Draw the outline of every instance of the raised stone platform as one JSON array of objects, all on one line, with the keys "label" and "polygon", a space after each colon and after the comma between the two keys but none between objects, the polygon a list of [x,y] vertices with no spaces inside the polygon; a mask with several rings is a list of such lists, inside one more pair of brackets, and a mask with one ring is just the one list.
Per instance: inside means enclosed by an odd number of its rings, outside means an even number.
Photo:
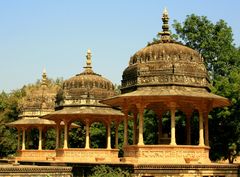
[{"label": "raised stone platform", "polygon": [[80,162],[84,163],[101,162],[108,162],[115,163],[119,162],[118,154],[119,150],[117,149],[93,149],[75,148],[70,148],[66,149],[57,149],[56,152],[56,161],[67,162]]},{"label": "raised stone platform", "polygon": [[56,155],[56,154],[55,150],[19,150],[17,151],[17,155],[16,159],[20,161],[26,161],[30,160],[31,161],[37,161],[54,160]]},{"label": "raised stone platform", "polygon": [[124,152],[124,156],[123,161],[136,164],[137,163],[144,164],[142,163],[149,164],[184,164],[188,163],[193,164],[191,163],[198,164],[209,164],[211,163],[209,157],[209,149],[211,149],[207,146],[177,145],[178,146],[166,145],[128,145],[123,148]]},{"label": "raised stone platform", "polygon": [[66,167],[48,166],[41,166],[27,165],[29,166],[21,165],[17,166],[11,165],[0,165],[0,176],[3,177],[45,177],[49,176],[54,177],[73,177],[72,172],[72,167]]},{"label": "raised stone platform", "polygon": [[201,165],[199,164],[185,164],[173,165],[167,164],[155,165],[137,164],[139,165],[134,165],[134,171],[133,176],[140,177],[144,176],[149,177],[167,177],[165,176],[172,177],[238,177],[238,165],[216,164]]}]

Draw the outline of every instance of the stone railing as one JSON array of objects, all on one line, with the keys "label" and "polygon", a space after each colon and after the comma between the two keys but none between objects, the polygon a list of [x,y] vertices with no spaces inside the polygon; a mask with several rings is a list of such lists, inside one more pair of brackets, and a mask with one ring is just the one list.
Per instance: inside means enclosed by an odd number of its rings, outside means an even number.
[{"label": "stone railing", "polygon": [[72,162],[87,162],[85,163],[92,162],[119,162],[118,154],[119,150],[117,149],[92,149],[74,148],[70,148],[68,149],[57,149],[56,152],[56,159],[57,161]]},{"label": "stone railing", "polygon": [[42,161],[51,160],[55,160],[56,153],[55,150],[19,150],[18,152],[17,150],[17,155],[16,159],[22,161]]},{"label": "stone railing", "polygon": [[153,164],[151,163],[160,164],[181,164],[190,163],[205,164],[210,163],[209,154],[209,150],[210,148],[206,146],[201,146],[179,145],[175,146],[167,145],[143,145],[141,146],[135,145],[124,146],[124,156],[123,161],[128,162]]}]

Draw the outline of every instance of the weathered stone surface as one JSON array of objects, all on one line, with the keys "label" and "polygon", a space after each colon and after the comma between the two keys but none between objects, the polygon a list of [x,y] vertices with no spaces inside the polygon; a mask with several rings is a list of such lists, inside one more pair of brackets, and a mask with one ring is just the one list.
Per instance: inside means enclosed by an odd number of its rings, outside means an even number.
[{"label": "weathered stone surface", "polygon": [[22,165],[18,166],[4,165],[0,165],[0,176],[3,177],[45,177],[49,176],[54,177],[73,177],[72,172],[72,167],[65,167],[41,166],[26,166]]},{"label": "weathered stone surface", "polygon": [[138,177],[146,176],[153,177],[151,176],[158,177],[238,177],[238,166],[236,165],[223,165],[219,164],[203,165],[196,164],[192,165],[178,165],[162,164],[156,165],[140,164],[134,166],[134,172],[133,176]]}]

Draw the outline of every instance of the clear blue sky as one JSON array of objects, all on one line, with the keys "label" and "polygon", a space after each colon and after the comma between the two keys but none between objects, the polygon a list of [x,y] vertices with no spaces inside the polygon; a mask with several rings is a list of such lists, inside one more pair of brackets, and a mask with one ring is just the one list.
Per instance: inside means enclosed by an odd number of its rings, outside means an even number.
[{"label": "clear blue sky", "polygon": [[187,0],[125,0],[119,1],[107,0],[95,1],[91,0],[85,1],[75,0],[0,0],[0,91],[4,90],[8,92],[12,90],[20,88],[25,84],[32,83],[41,78],[42,70],[45,67],[50,78],[62,77],[66,79],[71,77],[78,73],[82,72],[82,68],[85,64],[85,55],[88,48],[92,49],[94,71],[102,75],[112,81],[113,83],[120,84],[123,70],[128,64],[129,58],[138,50],[144,47],[161,29],[161,18],[164,7],[167,7],[171,19],[170,24],[175,19],[181,22],[190,14],[204,15],[214,22],[223,19],[232,27],[236,45],[240,46],[240,1],[236,0],[187,1]]}]

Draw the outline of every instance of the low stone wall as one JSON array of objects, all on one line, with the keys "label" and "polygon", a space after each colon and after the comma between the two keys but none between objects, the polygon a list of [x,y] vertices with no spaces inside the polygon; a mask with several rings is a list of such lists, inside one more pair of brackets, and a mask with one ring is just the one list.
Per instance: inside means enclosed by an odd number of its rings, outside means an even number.
[{"label": "low stone wall", "polygon": [[84,163],[103,162],[109,162],[114,163],[119,162],[118,154],[119,150],[117,149],[92,149],[74,148],[70,148],[66,149],[57,149],[56,152],[56,161],[69,162],[80,162]]},{"label": "low stone wall", "polygon": [[34,161],[39,161],[54,160],[56,155],[56,154],[55,150],[19,150],[18,152],[17,150],[17,155],[16,159],[20,161],[29,161],[27,160]]},{"label": "low stone wall", "polygon": [[174,164],[180,164],[191,163],[200,164],[198,163],[204,164],[208,164],[210,163],[209,154],[209,150],[210,148],[206,146],[195,146],[179,145],[175,146],[167,145],[144,145],[140,146],[136,145],[128,145],[123,148],[124,152],[124,156],[123,161],[130,163],[134,163],[159,164],[167,164],[165,163]]},{"label": "low stone wall", "polygon": [[62,167],[44,166],[26,166],[22,165],[18,166],[6,165],[0,165],[0,176],[3,177],[73,177],[72,172],[72,167]]},{"label": "low stone wall", "polygon": [[134,166],[134,171],[133,176],[136,177],[140,177],[144,176],[149,177],[167,177],[165,176],[172,177],[238,177],[238,166],[236,165],[226,165],[220,164],[200,165],[195,164],[191,165],[189,164],[181,165],[172,165],[168,164],[156,165],[152,165],[140,164]]}]

